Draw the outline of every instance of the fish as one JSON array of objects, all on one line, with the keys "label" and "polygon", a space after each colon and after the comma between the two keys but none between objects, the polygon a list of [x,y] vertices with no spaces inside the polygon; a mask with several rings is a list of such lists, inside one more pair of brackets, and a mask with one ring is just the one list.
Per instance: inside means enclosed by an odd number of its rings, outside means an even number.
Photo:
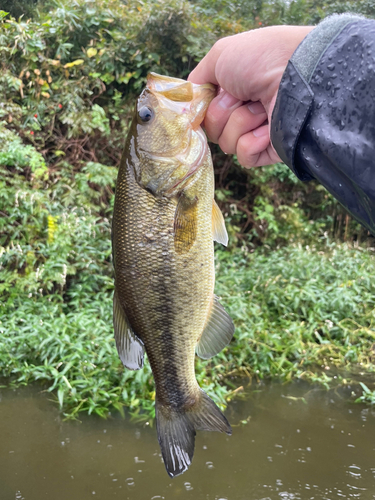
[{"label": "fish", "polygon": [[215,271],[214,266],[214,240],[227,246],[228,238],[223,216],[214,199],[214,171],[206,136],[201,127],[208,106],[217,91],[212,84],[197,85],[181,79],[150,73],[145,87],[138,99],[120,164],[116,186],[112,231],[112,240],[115,281],[113,305],[113,323],[116,344],[120,359],[126,368],[136,370],[143,366],[145,351],[150,363],[155,383],[155,413],[158,438],[165,467],[170,477],[175,477],[187,470],[193,459],[196,430],[218,431],[231,435],[231,426],[219,408],[199,386],[195,376],[195,353],[203,359],[208,359],[216,355],[231,341],[234,331],[232,320],[214,294]]}]

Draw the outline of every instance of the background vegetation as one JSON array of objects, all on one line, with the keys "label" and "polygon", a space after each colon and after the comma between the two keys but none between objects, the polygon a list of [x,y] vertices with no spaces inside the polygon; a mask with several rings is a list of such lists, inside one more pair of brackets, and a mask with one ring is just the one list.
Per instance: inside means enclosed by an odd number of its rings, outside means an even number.
[{"label": "background vegetation", "polygon": [[[114,346],[111,318],[113,282],[110,242],[110,225],[117,169],[132,109],[149,70],[185,78],[218,37],[273,24],[312,24],[333,12],[355,11],[375,17],[373,1],[331,2],[314,0],[272,1],[159,0],[126,2],[119,0],[2,0],[0,34],[0,374],[16,384],[43,380],[69,416],[85,410],[103,415],[112,407],[129,406],[135,414],[144,408],[152,413],[153,385],[149,366],[135,373],[123,370]],[[257,377],[302,377],[330,385],[335,380],[350,380],[356,374],[374,371],[374,286],[372,278],[373,256],[372,239],[321,186],[300,183],[284,165],[245,170],[213,146],[218,201],[226,216],[231,248],[217,251],[218,291],[236,323],[236,338],[229,348],[209,362],[197,361],[197,375],[201,384],[224,406],[237,389],[231,377],[242,373]],[[362,400],[375,402],[370,379],[363,387]]]}]

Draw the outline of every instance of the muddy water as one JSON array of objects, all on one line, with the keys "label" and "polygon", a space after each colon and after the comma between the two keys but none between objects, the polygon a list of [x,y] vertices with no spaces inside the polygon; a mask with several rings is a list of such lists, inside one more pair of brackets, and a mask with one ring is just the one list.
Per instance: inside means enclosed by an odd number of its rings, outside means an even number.
[{"label": "muddy water", "polygon": [[[327,392],[302,384],[294,384],[286,386],[273,385],[252,394],[248,400],[231,403],[227,414],[233,425],[233,436],[229,437],[215,433],[198,433],[194,463],[187,473],[173,480],[168,477],[160,458],[155,429],[115,417],[105,421],[94,417],[84,417],[81,422],[63,422],[54,404],[34,388],[14,391],[4,389],[0,391],[0,500],[88,500],[120,498],[124,500],[194,499],[201,500],[310,500],[375,499],[375,410],[345,402],[345,394]],[[239,422],[249,420],[245,426]]]}]

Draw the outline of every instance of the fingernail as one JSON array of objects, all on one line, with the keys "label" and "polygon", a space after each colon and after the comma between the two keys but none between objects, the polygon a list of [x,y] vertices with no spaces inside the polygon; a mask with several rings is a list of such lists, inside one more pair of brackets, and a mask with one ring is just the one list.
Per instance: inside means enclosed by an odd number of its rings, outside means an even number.
[{"label": "fingernail", "polygon": [[228,109],[235,105],[235,104],[239,102],[239,100],[226,91],[224,91],[221,95],[220,93],[217,103],[218,106],[224,108],[224,109]]},{"label": "fingernail", "polygon": [[265,109],[263,105],[258,101],[259,102],[254,102],[248,105],[248,108],[252,114],[256,115],[260,114],[265,113]]},{"label": "fingernail", "polygon": [[259,127],[254,130],[253,131],[253,135],[256,137],[262,137],[268,134],[268,125],[264,125],[264,126]]}]

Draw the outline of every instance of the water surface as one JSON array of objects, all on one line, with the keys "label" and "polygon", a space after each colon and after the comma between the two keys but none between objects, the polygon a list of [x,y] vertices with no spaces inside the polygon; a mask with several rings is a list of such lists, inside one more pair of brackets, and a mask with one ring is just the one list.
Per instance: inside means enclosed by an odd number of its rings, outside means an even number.
[{"label": "water surface", "polygon": [[0,457],[0,500],[88,500],[120,498],[124,500],[192,499],[199,500],[337,500],[350,499],[375,500],[375,409],[346,402],[347,393],[328,392],[300,383],[283,386],[275,384],[253,393],[248,400],[232,402],[226,413],[234,428],[232,437],[215,433],[198,432],[194,462],[188,472],[172,480],[167,475],[161,460],[155,428],[115,416],[107,420],[85,416],[81,422],[64,422],[55,405],[36,388],[15,390],[5,389],[0,390],[0,414],[1,434]]}]

